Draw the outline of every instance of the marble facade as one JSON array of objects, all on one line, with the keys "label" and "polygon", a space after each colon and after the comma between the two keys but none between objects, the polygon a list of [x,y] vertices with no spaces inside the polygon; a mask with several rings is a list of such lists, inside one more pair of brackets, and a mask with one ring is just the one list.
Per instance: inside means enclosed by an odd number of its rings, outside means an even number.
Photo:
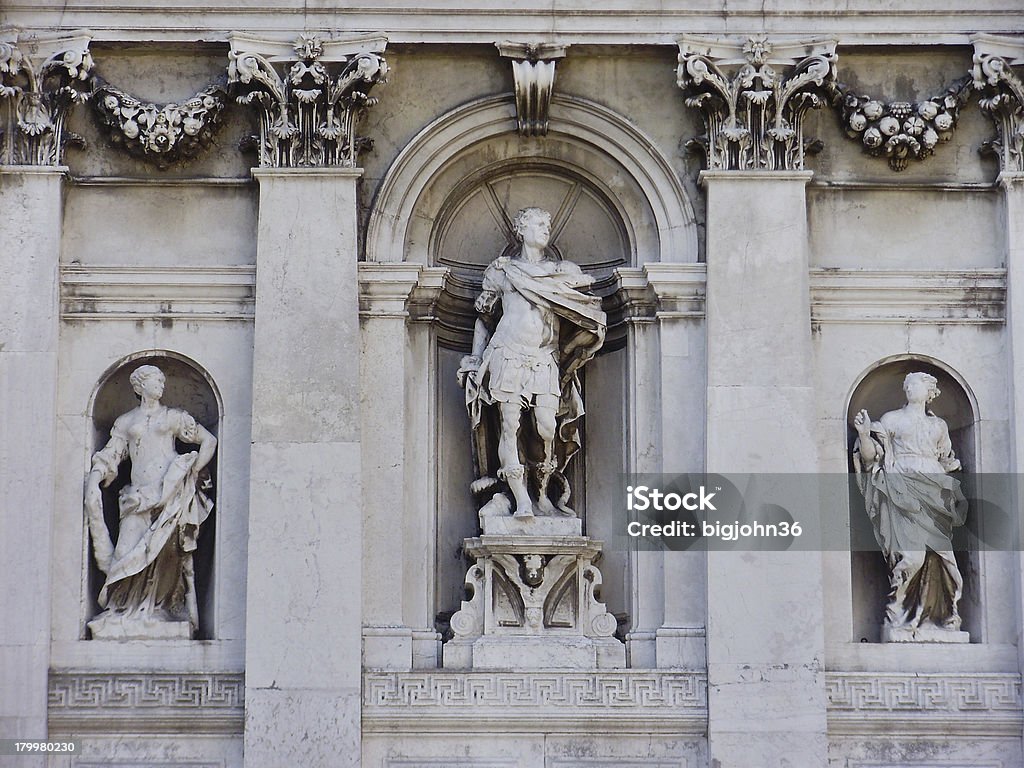
[{"label": "marble facade", "polygon": [[[952,444],[966,473],[1024,472],[1024,87],[1024,9],[1010,0],[886,3],[764,3],[556,5],[530,0],[510,11],[484,2],[330,6],[281,0],[191,7],[10,1],[0,14],[0,490],[0,739],[76,739],[75,755],[0,756],[0,767],[276,768],[282,766],[617,768],[1013,768],[1024,765],[1024,559],[1017,550],[961,553],[963,643],[883,642],[886,569],[878,553],[828,551],[663,552],[616,546],[622,473],[751,472],[848,473],[857,412],[878,416],[901,405],[903,377],[919,370],[937,379]],[[478,519],[471,429],[457,375],[473,341],[474,306],[488,264],[513,250],[508,223],[530,205],[551,211],[550,247],[582,269],[608,318],[604,347],[583,369],[583,450],[563,471],[579,518],[537,517],[534,537],[513,516]],[[90,542],[83,483],[116,418],[136,407],[128,375],[147,364],[166,375],[165,405],[189,412],[216,440],[209,475],[215,506],[199,531],[194,556],[197,624],[175,637],[104,638],[91,631],[104,581]],[[491,576],[523,596],[503,603]],[[116,495],[107,496],[102,514],[117,526]]]}]

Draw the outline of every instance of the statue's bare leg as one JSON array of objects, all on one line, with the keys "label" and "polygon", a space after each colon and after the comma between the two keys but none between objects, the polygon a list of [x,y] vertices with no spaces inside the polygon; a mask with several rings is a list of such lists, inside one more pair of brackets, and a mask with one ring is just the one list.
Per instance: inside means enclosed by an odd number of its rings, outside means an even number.
[{"label": "statue's bare leg", "polygon": [[557,426],[556,415],[557,399],[549,395],[538,395],[534,411],[537,431],[543,445],[543,459],[538,468],[538,511],[544,515],[557,515],[558,511],[548,497],[548,486],[552,474],[557,468],[554,458],[554,439]]},{"label": "statue's bare leg", "polygon": [[521,405],[517,403],[509,403],[501,402],[500,406],[501,422],[501,432],[498,448],[498,455],[501,466],[498,472],[499,477],[507,483],[516,501],[515,516],[529,516],[533,514],[532,503],[529,495],[524,468],[519,459],[518,441],[521,413]]}]

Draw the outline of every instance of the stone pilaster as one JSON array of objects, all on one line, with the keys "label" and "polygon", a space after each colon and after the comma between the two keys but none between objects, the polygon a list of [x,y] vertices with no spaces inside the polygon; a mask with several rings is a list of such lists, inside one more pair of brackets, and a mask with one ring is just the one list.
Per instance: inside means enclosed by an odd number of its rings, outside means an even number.
[{"label": "stone pilaster", "polygon": [[366,669],[408,671],[431,657],[436,661],[439,636],[433,628],[430,611],[417,610],[427,574],[415,573],[418,562],[431,560],[434,532],[419,530],[425,521],[420,509],[411,503],[406,449],[426,450],[422,443],[410,446],[407,434],[411,414],[407,406],[412,375],[408,360],[413,346],[409,331],[410,299],[423,300],[424,283],[430,283],[435,289],[425,289],[436,297],[444,271],[407,263],[363,263],[359,265],[360,313],[362,334],[361,377],[363,437],[362,460],[364,523],[362,545],[364,564],[363,624],[363,662]]},{"label": "stone pilaster", "polygon": [[[0,732],[7,738],[43,739],[47,734],[47,675],[49,662],[51,578],[49,569],[54,496],[56,421],[57,351],[59,320],[59,261],[62,220],[62,180],[67,168],[48,166],[0,166],[0,272],[4,277],[0,284],[0,395],[0,562],[0,615],[5,616],[0,634]],[[0,764],[40,768],[47,763],[43,757],[0,757]]]},{"label": "stone pilaster", "polygon": [[260,188],[253,371],[253,411],[247,588],[245,766],[264,768],[288,764],[359,766],[363,556],[362,425],[360,395],[361,340],[358,297],[356,193],[360,169],[330,168],[254,170]]},{"label": "stone pilaster", "polygon": [[[717,473],[815,473],[818,466],[815,427],[814,391],[811,385],[811,349],[805,188],[810,172],[708,172],[701,176],[707,192],[707,471]],[[708,557],[708,603],[709,747],[712,764],[733,768],[757,765],[825,765],[827,754],[821,554],[813,552],[709,552]],[[736,226],[737,215],[743,215],[743,227]],[[766,634],[761,627],[782,627]]]}]

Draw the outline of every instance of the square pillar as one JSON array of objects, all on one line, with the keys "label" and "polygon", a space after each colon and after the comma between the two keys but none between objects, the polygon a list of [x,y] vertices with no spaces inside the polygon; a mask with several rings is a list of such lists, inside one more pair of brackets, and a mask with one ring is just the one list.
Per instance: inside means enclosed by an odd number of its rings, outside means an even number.
[{"label": "square pillar", "polygon": [[283,765],[347,768],[360,765],[362,524],[360,381],[361,344],[358,307],[356,191],[361,170],[348,168],[254,169],[260,187],[253,364],[253,404],[246,627],[246,703],[244,746],[246,768],[277,768]]},{"label": "square pillar", "polygon": [[[804,171],[726,171],[701,174],[707,190],[707,471],[715,473],[815,473],[818,465],[814,426],[814,393],[811,383],[811,350],[805,186],[812,174]],[[708,590],[709,754],[715,768],[746,768],[826,765],[827,747],[821,552],[749,552],[708,552]]]},{"label": "square pillar", "polygon": [[[0,731],[4,738],[44,739],[47,735],[47,692],[50,633],[50,553],[54,495],[57,361],[57,344],[59,324],[59,265],[62,219],[62,181],[67,168],[46,166],[0,166],[0,275],[0,306],[0,434],[0,566],[0,614],[5,618],[0,625]],[[46,765],[45,757],[0,757],[0,764],[31,768]]]}]

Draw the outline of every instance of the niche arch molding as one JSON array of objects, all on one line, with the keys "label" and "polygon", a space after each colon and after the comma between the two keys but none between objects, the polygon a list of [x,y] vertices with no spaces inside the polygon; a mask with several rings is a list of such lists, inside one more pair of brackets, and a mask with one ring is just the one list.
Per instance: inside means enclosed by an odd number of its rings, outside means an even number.
[{"label": "niche arch molding", "polygon": [[397,156],[382,182],[373,205],[367,229],[365,261],[377,263],[407,262],[432,266],[431,243],[436,224],[462,177],[456,171],[461,167],[478,171],[488,165],[511,161],[560,163],[596,177],[601,166],[614,167],[631,188],[615,196],[615,185],[608,185],[608,194],[615,199],[633,241],[629,266],[641,266],[647,262],[688,263],[697,262],[698,236],[693,207],[670,164],[648,137],[621,115],[589,100],[560,94],[552,98],[549,135],[540,139],[522,139],[516,132],[515,104],[508,96],[501,95],[475,100],[452,110],[424,127]]}]

